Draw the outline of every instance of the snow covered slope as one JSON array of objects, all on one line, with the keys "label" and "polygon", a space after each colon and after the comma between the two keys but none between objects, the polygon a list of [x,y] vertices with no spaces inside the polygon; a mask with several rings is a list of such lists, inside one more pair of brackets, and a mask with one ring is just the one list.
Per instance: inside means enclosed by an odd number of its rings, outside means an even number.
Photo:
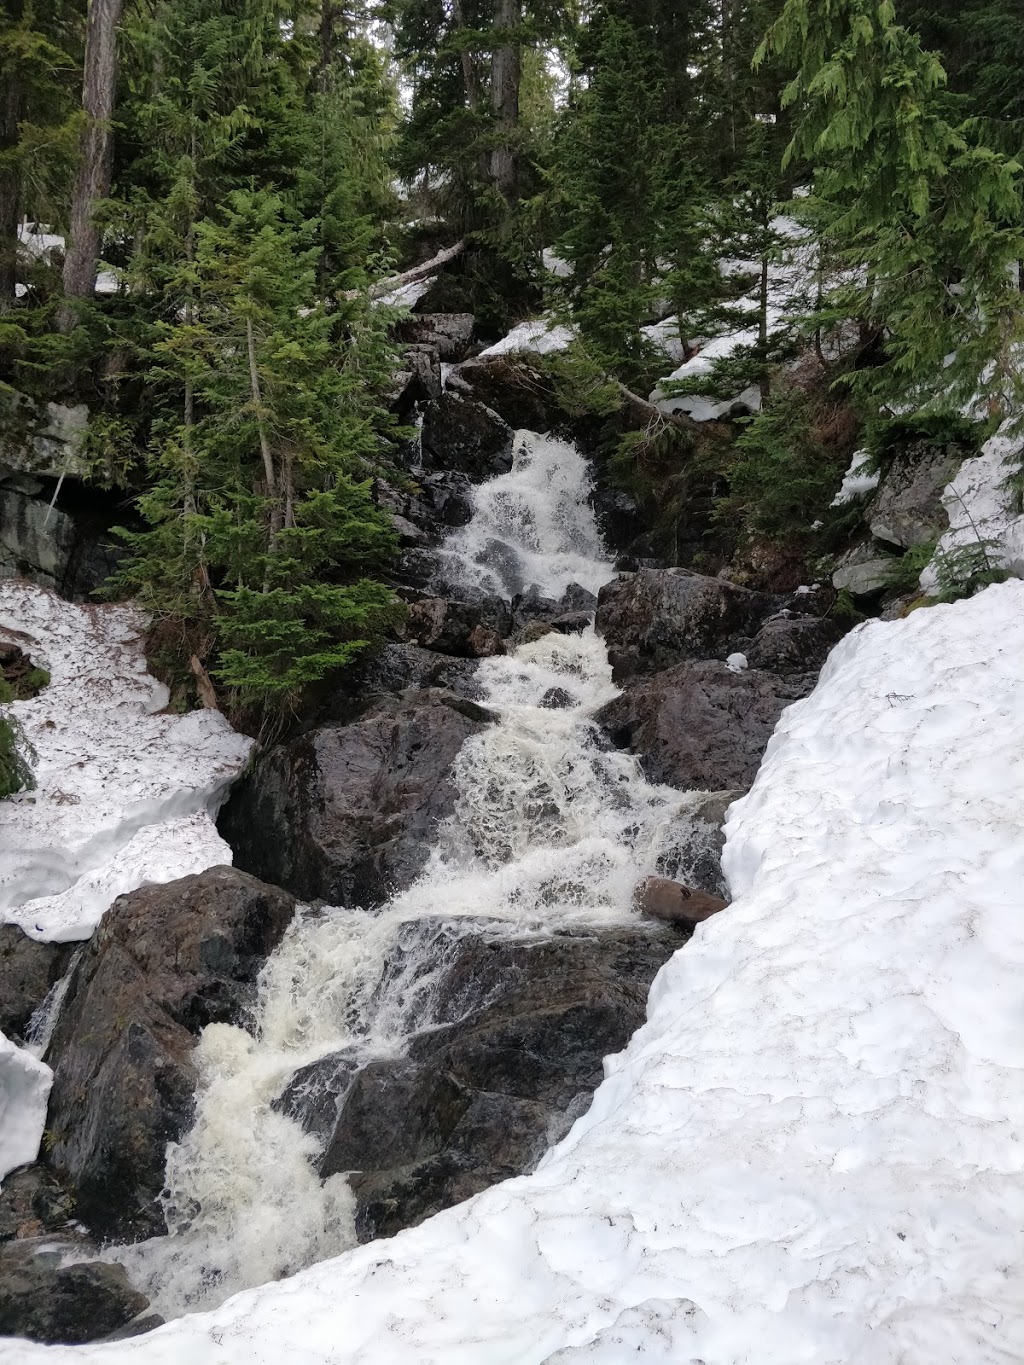
[{"label": "snow covered slope", "polygon": [[967,602],[916,611],[906,621],[863,625],[835,649],[814,695],[785,712],[752,792],[731,811],[726,865],[737,899],[666,966],[653,987],[648,1024],[609,1068],[592,1108],[534,1175],[503,1184],[415,1229],[231,1300],[214,1313],[178,1321],[141,1340],[70,1350],[4,1343],[4,1365],[80,1360],[156,1365],[276,1365],[280,1361],[344,1365],[619,1365],[633,1359],[677,1365],[839,1365],[982,1365],[1024,1358],[1024,583],[1009,581]]},{"label": "snow covered slope", "polygon": [[219,713],[157,714],[168,702],[167,690],[148,674],[142,647],[145,619],[132,607],[72,604],[33,584],[0,582],[0,639],[14,641],[51,674],[51,684],[33,699],[12,706],[35,753],[32,763],[37,788],[0,804],[0,922],[17,923],[36,940],[65,941],[88,938],[115,897],[145,883],[164,882],[231,860],[230,850],[217,833],[212,818],[222,796],[245,762],[252,742],[233,731]]},{"label": "snow covered slope", "polygon": [[1024,576],[1024,516],[1018,514],[1013,493],[1006,485],[1007,479],[1024,458],[1024,437],[1002,430],[985,443],[977,457],[964,461],[956,477],[945,489],[942,499],[951,527],[938,542],[935,561],[922,572],[921,585],[927,592],[935,587],[939,578],[934,564],[943,557],[983,541],[992,560],[1018,577]]}]

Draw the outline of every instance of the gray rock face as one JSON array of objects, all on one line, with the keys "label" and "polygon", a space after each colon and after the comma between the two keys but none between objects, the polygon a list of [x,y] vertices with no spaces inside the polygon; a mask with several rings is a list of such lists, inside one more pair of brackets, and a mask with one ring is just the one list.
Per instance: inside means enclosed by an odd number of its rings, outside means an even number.
[{"label": "gray rock face", "polygon": [[529,1170],[587,1106],[603,1075],[602,1058],[621,1049],[644,1019],[649,985],[658,969],[684,939],[674,930],[640,924],[526,940],[483,930],[456,943],[435,1000],[435,1028],[413,1037],[406,1057],[375,1060],[360,1067],[349,1053],[325,1059],[296,1076],[281,1105],[326,1140],[322,1174],[349,1170],[357,1201],[357,1227],[361,1241],[390,1235],[499,1181]]},{"label": "gray rock face", "polygon": [[49,944],[34,942],[15,925],[0,925],[0,1031],[10,1037],[23,1038],[31,1016],[43,1002],[50,990],[63,975],[75,950],[75,944]]},{"label": "gray rock face", "polygon": [[236,786],[221,816],[220,829],[234,849],[236,864],[303,897],[320,898],[337,905],[371,907],[381,903],[394,891],[408,886],[425,865],[434,829],[453,810],[456,793],[448,771],[466,739],[490,720],[490,713],[463,698],[435,689],[382,700],[378,709],[349,725],[321,727],[264,754],[251,774]]},{"label": "gray rock face", "polygon": [[429,346],[435,349],[444,362],[455,362],[463,360],[468,353],[472,343],[475,324],[474,314],[469,313],[425,313],[413,315],[399,322],[396,328],[399,338],[408,343],[420,346]]},{"label": "gray rock face", "polygon": [[38,404],[19,394],[13,394],[5,400],[4,410],[0,414],[0,466],[11,472],[57,478],[64,472],[69,478],[81,478],[87,473],[80,457],[88,425],[89,412],[85,404],[70,406],[52,402]]},{"label": "gray rock face", "polygon": [[637,682],[596,715],[617,748],[629,748],[638,755],[648,779],[684,790],[746,789],[751,785],[768,741],[785,706],[811,692],[817,675],[800,674],[784,677],[752,670],[736,674],[716,659],[687,662]]},{"label": "gray rock face", "polygon": [[464,474],[475,483],[509,472],[512,465],[513,429],[495,412],[482,404],[447,391],[438,400],[426,406],[421,436],[424,465]]},{"label": "gray rock face", "polygon": [[483,697],[483,689],[476,678],[478,659],[440,656],[432,649],[409,643],[388,642],[366,661],[361,677],[361,690],[367,695],[426,690],[436,688],[449,691],[458,697],[476,701]]},{"label": "gray rock face", "polygon": [[123,552],[109,539],[108,526],[115,518],[96,509],[89,511],[71,506],[68,495],[73,486],[67,483],[60,503],[50,511],[50,488],[34,477],[0,472],[0,578],[22,576],[71,598],[84,598],[113,572]]},{"label": "gray rock face", "polygon": [[846,590],[855,598],[876,598],[890,585],[895,564],[894,557],[885,553],[881,548],[869,542],[854,547],[841,557],[832,576],[833,586],[838,590]]},{"label": "gray rock face", "polygon": [[876,539],[903,550],[938,537],[948,528],[948,517],[941,501],[942,492],[955,476],[967,453],[963,448],[953,445],[940,446],[918,443],[895,459],[886,474],[870,507],[868,520],[871,532]]},{"label": "gray rock face", "polygon": [[717,578],[710,578],[681,569],[643,569],[612,582],[601,590],[595,627],[605,638],[617,683],[639,674],[650,674],[688,659],[724,657],[746,644],[775,604],[767,594],[754,592]]},{"label": "gray rock face", "polygon": [[47,1344],[75,1345],[96,1341],[121,1328],[148,1307],[149,1300],[131,1286],[123,1266],[90,1261],[61,1267],[59,1263],[64,1252],[82,1253],[83,1248],[74,1242],[66,1245],[48,1238],[19,1240],[0,1247],[0,1337],[16,1336]]},{"label": "gray rock face", "polygon": [[191,1120],[196,1076],[191,1057],[198,1033],[210,1022],[237,1022],[251,999],[253,984],[264,961],[280,940],[295,910],[292,897],[235,869],[221,866],[168,884],[145,887],[114,902],[76,969],[46,1057],[55,1070],[47,1123],[52,1139],[48,1160],[75,1186],[76,1216],[100,1237],[134,1240],[163,1231],[163,1216],[155,1200],[162,1186],[166,1143],[181,1136]]},{"label": "gray rock face", "polygon": [[[52,1170],[38,1163],[18,1169],[7,1176],[0,1191],[0,1244],[16,1238],[30,1238],[67,1229],[74,1213],[74,1194],[62,1184]],[[0,1301],[4,1295],[0,1286]]]}]

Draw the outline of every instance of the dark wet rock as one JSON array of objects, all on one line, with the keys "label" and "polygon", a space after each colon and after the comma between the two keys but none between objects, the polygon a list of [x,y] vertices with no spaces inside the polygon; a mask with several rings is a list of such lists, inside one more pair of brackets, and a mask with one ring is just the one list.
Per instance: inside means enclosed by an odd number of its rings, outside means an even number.
[{"label": "dark wet rock", "polygon": [[413,1036],[405,1057],[375,1059],[352,1073],[350,1052],[318,1064],[335,1078],[331,1100],[317,1106],[308,1068],[306,1126],[323,1132],[324,1117],[329,1125],[321,1173],[349,1171],[357,1202],[357,1228],[361,1241],[392,1234],[501,1180],[528,1171],[586,1108],[603,1074],[603,1057],[620,1050],[644,1020],[649,982],[682,940],[677,931],[637,924],[601,930],[581,930],[546,938],[516,938],[482,927],[455,942],[433,1001],[431,1029]]},{"label": "dark wet rock", "polygon": [[948,517],[941,501],[943,490],[952,481],[968,451],[961,446],[916,443],[896,457],[888,469],[868,510],[867,519],[872,534],[876,539],[901,550],[938,538],[949,527]]},{"label": "dark wet rock", "polygon": [[540,702],[540,706],[545,709],[569,709],[573,704],[573,698],[564,688],[554,687],[545,692]]},{"label": "dark wet rock", "polygon": [[463,473],[475,482],[481,482],[507,472],[512,468],[513,430],[496,412],[480,403],[446,391],[440,399],[426,405],[421,436],[423,461],[426,466]]},{"label": "dark wet rock", "polygon": [[616,682],[638,675],[654,673],[689,659],[724,658],[744,645],[774,608],[773,598],[715,578],[710,578],[681,569],[645,570],[620,578],[601,589],[596,620],[597,631],[605,637]]},{"label": "dark wet rock", "polygon": [[0,1242],[52,1233],[65,1228],[74,1215],[74,1194],[60,1180],[54,1171],[38,1163],[11,1172],[4,1180],[0,1193]]},{"label": "dark wet rock", "polygon": [[381,647],[365,664],[359,679],[360,692],[370,695],[387,692],[398,694],[407,690],[420,691],[439,687],[470,700],[481,700],[483,690],[476,678],[478,659],[439,656],[436,651],[410,643],[390,642]]},{"label": "dark wet rock", "polygon": [[41,1343],[75,1345],[100,1340],[128,1323],[149,1306],[148,1298],[132,1287],[123,1266],[92,1261],[61,1266],[62,1255],[89,1253],[90,1249],[77,1242],[56,1243],[50,1238],[20,1240],[0,1246],[0,1336],[20,1337]]},{"label": "dark wet rock", "polygon": [[[126,550],[110,533],[113,525],[133,522],[132,514],[126,515],[122,500],[67,479],[57,495],[57,480],[11,473],[0,467],[0,579],[21,576],[74,600],[88,598],[116,569]],[[56,494],[58,499],[51,510],[51,501]]]},{"label": "dark wet rock", "polygon": [[727,811],[732,802],[744,794],[741,790],[727,790],[716,792],[694,793],[694,803],[687,812],[688,818],[680,819],[673,827],[673,838],[659,860],[658,871],[665,876],[683,882],[692,888],[723,899],[727,894],[727,886],[722,868],[721,859],[725,841],[724,826]]},{"label": "dark wet rock", "polygon": [[498,597],[482,598],[479,602],[469,603],[438,597],[421,599],[411,605],[401,631],[406,639],[424,648],[460,657],[480,658],[503,652],[503,641],[511,633],[512,615],[503,599]]},{"label": "dark wet rock", "polygon": [[396,325],[396,334],[401,341],[420,346],[428,346],[437,352],[441,360],[451,363],[463,360],[468,354],[473,341],[475,322],[473,313],[420,313],[401,320]]},{"label": "dark wet rock", "polygon": [[637,752],[647,778],[684,790],[746,789],[751,785],[768,741],[785,706],[811,692],[817,676],[813,673],[782,677],[754,670],[734,673],[717,660],[690,661],[640,680],[596,714],[616,746]]},{"label": "dark wet rock", "polygon": [[746,652],[749,667],[781,674],[804,673],[821,670],[833,645],[845,634],[843,626],[830,618],[780,616],[769,619],[760,629]]},{"label": "dark wet rock", "polygon": [[554,617],[550,623],[552,630],[563,635],[580,634],[587,630],[592,623],[592,613],[585,611],[572,612]]},{"label": "dark wet rock", "polygon": [[598,528],[605,544],[613,554],[636,554],[637,541],[649,531],[649,520],[633,497],[621,490],[610,486],[606,480],[598,480],[591,499]]},{"label": "dark wet rock", "polygon": [[466,524],[472,518],[472,490],[468,479],[459,473],[415,471],[420,476],[403,488],[382,479],[375,480],[373,491],[376,504],[390,513],[403,545],[408,548],[419,548],[437,545],[456,527]]},{"label": "dark wet rock", "polygon": [[256,976],[295,912],[293,897],[234,868],[219,867],[166,884],[144,887],[115,901],[78,963],[46,1057],[55,1070],[47,1123],[51,1141],[48,1160],[75,1189],[76,1216],[99,1237],[133,1240],[164,1231],[163,1216],[156,1201],[163,1182],[165,1145],[181,1136],[191,1122],[196,1075],[191,1055],[199,1032],[210,1022],[238,1022],[251,1002]]},{"label": "dark wet rock", "polygon": [[578,583],[571,583],[561,598],[559,605],[561,610],[566,613],[573,612],[588,612],[593,613],[597,608],[598,596]]},{"label": "dark wet rock", "polygon": [[440,397],[442,390],[442,375],[440,358],[436,348],[428,345],[408,346],[402,354],[402,368],[395,373],[388,407],[402,421],[409,418],[417,404],[435,400]]},{"label": "dark wet rock", "polygon": [[449,381],[457,390],[499,413],[514,430],[525,429],[542,433],[553,432],[572,437],[570,414],[560,405],[549,379],[522,357],[497,356],[476,358],[460,366]]},{"label": "dark wet rock", "polygon": [[266,752],[233,791],[218,824],[234,851],[236,864],[303,897],[339,905],[373,907],[410,884],[426,863],[436,825],[453,811],[456,794],[450,775],[451,764],[467,738],[480,731],[493,716],[472,702],[437,689],[381,700],[380,708],[350,725],[322,726]]},{"label": "dark wet rock", "polygon": [[634,901],[636,907],[643,916],[692,930],[699,924],[728,907],[728,901],[723,898],[695,889],[673,880],[661,877],[647,877],[637,888]]},{"label": "dark wet rock", "polygon": [[77,945],[40,943],[31,939],[16,925],[1,925],[0,930],[0,1031],[10,1037],[23,1038],[32,1015],[43,1002],[51,989],[63,977]]}]

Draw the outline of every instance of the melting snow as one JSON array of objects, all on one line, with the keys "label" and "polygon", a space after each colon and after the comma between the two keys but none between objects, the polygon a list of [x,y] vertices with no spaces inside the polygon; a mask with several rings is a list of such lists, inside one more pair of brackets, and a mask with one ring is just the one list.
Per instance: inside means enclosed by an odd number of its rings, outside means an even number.
[{"label": "melting snow", "polygon": [[552,353],[566,349],[574,339],[575,334],[572,328],[556,324],[551,318],[541,318],[520,323],[498,342],[481,352],[479,358],[489,358],[503,355],[527,352],[542,354]]},{"label": "melting snow", "polygon": [[251,741],[233,731],[220,713],[158,714],[168,702],[167,689],[148,674],[142,647],[145,618],[133,607],[71,604],[45,589],[24,583],[0,583],[0,638],[14,641],[51,674],[51,683],[36,698],[12,706],[35,753],[32,764],[37,787],[0,804],[0,922],[18,923],[31,937],[49,942],[88,938],[115,897],[147,883],[168,881],[232,859],[213,822],[217,806],[248,757]]},{"label": "melting snow", "polygon": [[52,1081],[52,1071],[24,1049],[17,1046],[0,1033],[0,1180],[17,1167],[35,1160],[44,1130],[48,1097]]},{"label": "melting snow", "polygon": [[[936,558],[984,541],[991,557],[1016,576],[1024,577],[1024,515],[1018,514],[1013,493],[1005,485],[1014,468],[1024,462],[1024,437],[1012,437],[1001,430],[984,445],[978,456],[963,463],[955,478],[945,489],[942,500],[951,526],[937,544]],[[921,575],[921,586],[927,592],[937,585],[937,573],[930,564]]]},{"label": "melting snow", "polygon": [[844,477],[839,491],[831,503],[832,507],[844,506],[858,497],[875,490],[878,486],[881,475],[877,469],[872,473],[869,469],[871,458],[870,452],[862,449],[854,452],[850,465]]},{"label": "melting snow", "polygon": [[76,1350],[8,1343],[5,1365],[71,1360],[206,1365],[292,1360],[337,1365],[619,1365],[625,1360],[773,1365],[986,1365],[1024,1357],[1024,841],[1021,836],[1024,781],[1024,584],[1012,580],[966,602],[917,611],[904,621],[862,625],[835,648],[814,694],[785,712],[751,793],[731,809],[726,857],[735,903],[703,926],[656,979],[647,1024],[607,1069],[591,1109],[532,1176],[509,1181],[386,1242],[366,1246],[137,1340]]}]

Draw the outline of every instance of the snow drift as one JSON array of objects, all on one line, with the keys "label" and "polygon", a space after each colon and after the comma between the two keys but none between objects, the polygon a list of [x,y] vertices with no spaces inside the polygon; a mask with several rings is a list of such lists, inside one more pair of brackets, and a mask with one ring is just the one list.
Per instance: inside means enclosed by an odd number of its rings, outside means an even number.
[{"label": "snow drift", "polygon": [[53,1351],[13,1341],[3,1347],[6,1365],[77,1358],[167,1365],[289,1360],[351,1365],[620,1365],[623,1360],[890,1365],[1005,1362],[1024,1355],[1024,914],[1024,679],[1024,584],[1008,581],[972,600],[858,628],[836,648],[813,695],[785,712],[752,792],[731,811],[726,859],[736,902],[702,927],[656,979],[647,1024],[608,1068],[591,1110],[533,1176],[510,1181],[387,1242],[369,1245],[132,1342]]},{"label": "snow drift", "polygon": [[31,762],[37,787],[0,804],[0,922],[18,923],[31,937],[49,942],[88,938],[113,899],[146,883],[165,882],[231,860],[230,850],[217,833],[213,818],[220,800],[246,760],[251,741],[233,731],[220,713],[158,714],[168,702],[167,689],[148,674],[143,651],[144,616],[133,607],[72,604],[30,583],[0,583],[0,638],[15,642],[52,676],[50,684],[37,697],[12,706],[35,755]]}]

